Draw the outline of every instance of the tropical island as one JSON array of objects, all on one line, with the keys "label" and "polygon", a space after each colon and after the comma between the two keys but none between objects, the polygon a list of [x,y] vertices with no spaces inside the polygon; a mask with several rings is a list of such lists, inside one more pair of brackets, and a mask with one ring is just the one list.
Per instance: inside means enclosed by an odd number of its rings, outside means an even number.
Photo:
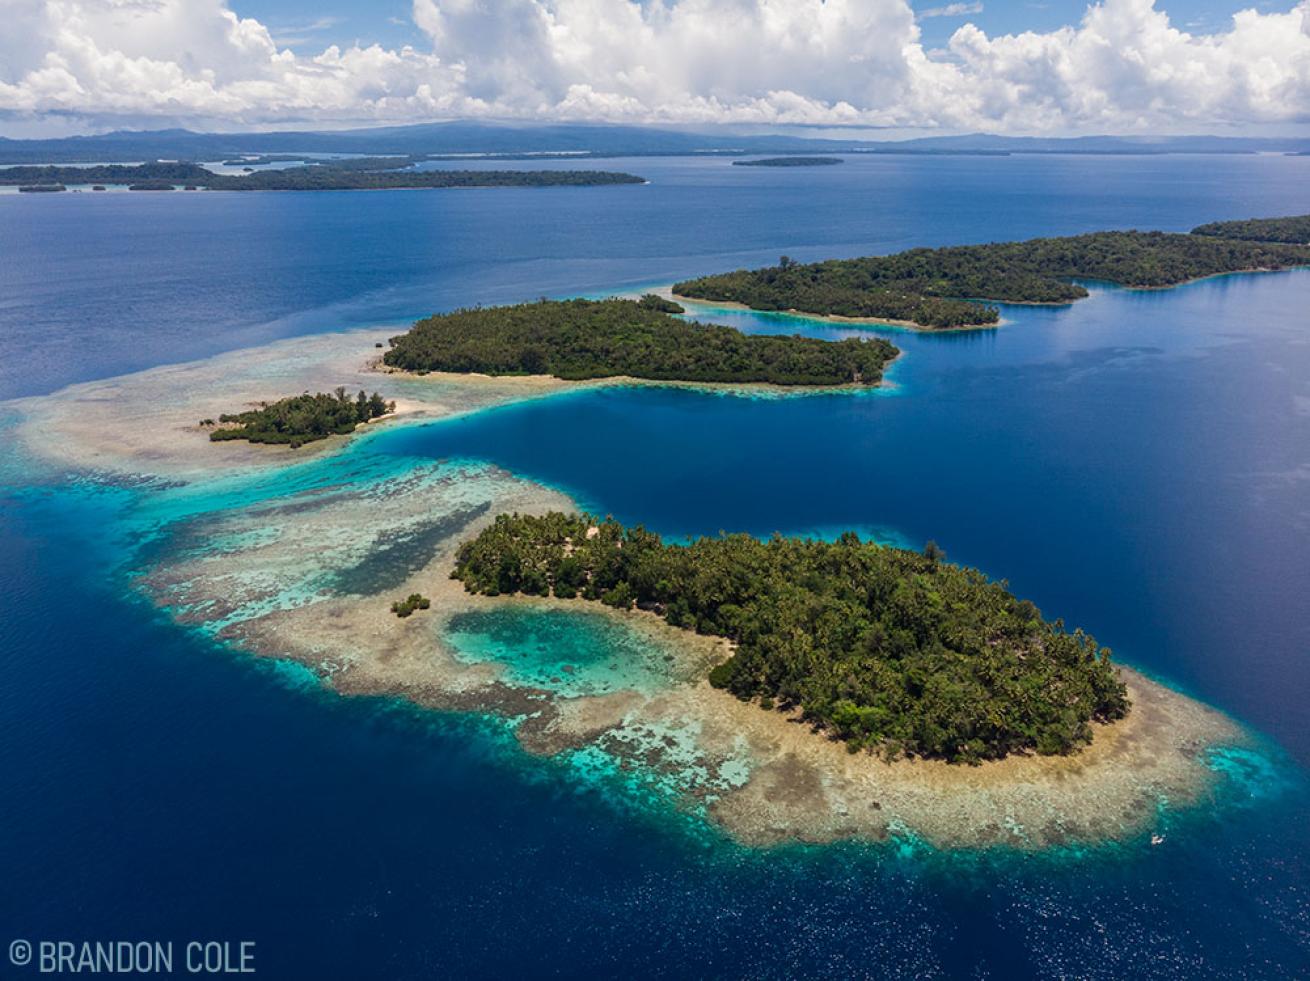
[{"label": "tropical island", "polygon": [[0,184],[36,185],[75,184],[127,185],[138,190],[172,189],[174,185],[189,185],[210,190],[287,190],[308,191],[499,187],[582,186],[644,183],[644,179],[627,173],[587,170],[413,170],[409,158],[356,158],[279,169],[256,171],[239,175],[219,174],[199,164],[182,162],[158,162],[135,165],[108,164],[85,167],[61,166],[19,166],[0,170]]},{"label": "tropical island", "polygon": [[844,162],[841,158],[833,157],[809,156],[798,155],[792,156],[766,158],[746,160],[733,160],[733,166],[754,167],[808,167],[836,165]]},{"label": "tropical island", "polygon": [[508,306],[464,309],[419,320],[407,333],[393,338],[382,362],[389,367],[417,373],[444,372],[496,375],[551,375],[567,381],[625,376],[652,380],[707,383],[763,383],[788,386],[874,385],[880,382],[884,368],[900,352],[883,338],[830,341],[795,336],[748,335],[731,328],[680,319],[681,306],[654,295],[636,301],[627,299],[542,301]]},{"label": "tropical island", "polygon": [[1132,288],[1162,288],[1222,273],[1277,270],[1310,264],[1310,248],[1282,242],[1219,237],[1199,230],[1194,234],[1128,231],[932,249],[919,248],[891,255],[801,264],[783,256],[777,266],[706,276],[674,284],[675,297],[741,304],[753,309],[902,322],[927,329],[953,329],[998,324],[999,310],[976,300],[1037,304],[1065,304],[1090,295],[1076,280],[1102,281]]},{"label": "tropical island", "polygon": [[833,542],[775,536],[766,542],[740,533],[673,546],[641,527],[626,528],[614,520],[554,512],[540,516],[504,515],[459,549],[453,574],[469,592],[491,595],[518,594],[596,600],[622,611],[637,606],[663,617],[669,624],[733,641],[734,654],[710,673],[711,684],[768,709],[798,710],[804,719],[845,743],[850,751],[877,750],[889,759],[904,755],[973,763],[1032,750],[1043,755],[1068,754],[1091,742],[1091,723],[1123,718],[1130,709],[1126,691],[1106,650],[1090,636],[1044,620],[1035,606],[974,570],[950,564],[932,543],[921,553],[881,546],[848,532]]},{"label": "tropical island", "polygon": [[1269,242],[1310,245],[1310,215],[1273,218],[1253,219],[1208,223],[1193,229],[1192,234],[1250,241]]},{"label": "tropical island", "polygon": [[[801,718],[808,704],[789,711],[782,683],[805,678],[806,664],[746,701],[736,696],[733,640],[674,624],[656,608],[624,612],[603,602],[541,595],[471,592],[450,575],[460,547],[501,514],[576,514],[580,505],[560,491],[477,461],[433,460],[402,467],[358,470],[343,457],[350,480],[289,480],[280,495],[190,518],[180,545],[157,553],[137,579],[144,592],[184,623],[220,622],[220,638],[256,655],[299,662],[342,695],[400,697],[427,707],[503,717],[527,752],[544,756],[580,750],[601,754],[632,775],[658,775],[662,791],[746,844],[853,839],[880,841],[910,833],[938,847],[1033,847],[1130,838],[1157,827],[1159,800],[1171,811],[1208,800],[1216,779],[1205,748],[1245,744],[1240,727],[1213,710],[1118,664],[1132,707],[1122,719],[1088,722],[1093,740],[1070,754],[1017,751],[970,766],[968,742],[953,762],[917,754],[883,760],[898,735],[875,714],[824,724],[817,734]],[[196,420],[259,404],[274,377],[290,391],[329,392],[338,385],[404,398],[405,419],[437,420],[569,389],[571,383],[545,378],[446,375],[431,378],[379,377],[374,363],[390,333],[370,329],[281,340],[266,346],[82,385],[34,403],[14,434],[24,451],[57,467],[97,467],[100,472],[187,482],[230,479],[237,470],[262,483],[281,467],[304,465],[297,453],[272,453],[239,439],[215,443],[196,439]],[[520,677],[504,662],[464,657],[452,634],[456,618],[468,613],[513,617],[587,615],[629,635],[657,661],[663,679],[650,689],[615,688],[583,694]],[[950,573],[907,572],[943,557],[931,549],[887,556],[895,612],[926,604],[913,629],[932,629],[936,592],[943,602],[941,623],[965,630],[974,622],[1007,627],[998,637],[1019,645],[1024,609],[994,590],[949,586]],[[754,612],[843,601],[809,633],[827,642],[867,597],[840,588],[870,558],[833,548],[827,559],[852,558],[849,569],[816,561],[816,576],[774,577],[778,592],[757,588],[773,560],[766,548],[755,571],[725,562],[770,603]],[[952,633],[937,633],[946,652],[914,649],[925,674],[906,675],[913,687],[939,662],[965,663]],[[688,607],[726,625],[731,609],[701,601],[688,590]],[[879,689],[836,692],[856,708],[878,708]],[[958,702],[948,685],[931,693],[949,725]],[[933,732],[909,729],[902,755],[932,745]],[[1004,724],[1041,732],[1041,716],[1007,715]],[[878,663],[857,650],[830,663],[844,667]],[[847,752],[850,738],[877,751]],[[1022,742],[1029,736],[1015,728],[1002,738]],[[312,601],[284,603],[288,589]],[[945,605],[963,594],[965,609]],[[418,595],[409,617],[398,615]]]},{"label": "tropical island", "polygon": [[[360,425],[395,411],[395,402],[389,402],[376,392],[369,396],[362,388],[356,397],[350,397],[342,386],[333,393],[301,394],[269,403],[262,403],[258,408],[234,414],[219,415],[219,428],[213,428],[209,434],[210,441],[246,440],[253,443],[286,444],[293,448],[334,435],[349,435]],[[213,420],[201,420],[202,427],[213,427]]]}]

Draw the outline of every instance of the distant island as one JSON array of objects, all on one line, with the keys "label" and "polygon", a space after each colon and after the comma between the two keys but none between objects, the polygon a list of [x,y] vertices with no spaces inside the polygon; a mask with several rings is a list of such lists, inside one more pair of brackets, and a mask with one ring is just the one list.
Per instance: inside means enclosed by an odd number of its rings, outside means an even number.
[{"label": "distant island", "polygon": [[551,375],[568,381],[622,376],[669,381],[824,386],[878,384],[886,365],[900,352],[888,342],[877,338],[828,341],[796,336],[748,335],[729,327],[697,323],[674,316],[683,308],[653,294],[638,301],[624,299],[543,301],[510,306],[464,309],[419,320],[407,333],[394,338],[382,361],[389,367],[420,373],[434,371],[496,375]]},{"label": "distant island", "polygon": [[291,157],[307,154],[417,154],[466,158],[475,155],[505,159],[551,155],[595,158],[609,156],[832,154],[849,153],[910,155],[1107,154],[1157,155],[1170,153],[1245,154],[1264,152],[1291,153],[1310,151],[1310,139],[1299,137],[1145,136],[1007,137],[980,133],[878,141],[806,137],[791,135],[747,135],[729,127],[698,127],[696,132],[643,126],[584,123],[524,124],[455,120],[447,122],[348,130],[223,133],[189,131],[181,129],[110,132],[92,136],[31,139],[0,139],[0,163],[102,162],[165,159],[232,161],[240,167],[245,156]]},{"label": "distant island", "polygon": [[469,592],[490,595],[521,594],[595,600],[623,611],[638,606],[681,628],[731,639],[736,651],[709,674],[711,684],[768,709],[800,710],[806,720],[845,742],[851,751],[877,750],[889,758],[906,755],[969,763],[1030,751],[1045,755],[1070,754],[1091,741],[1091,722],[1123,718],[1130,702],[1109,653],[1090,636],[1044,620],[1036,608],[974,570],[950,564],[932,543],[922,553],[881,546],[848,532],[833,542],[775,536],[765,542],[742,534],[671,545],[641,527],[627,528],[613,520],[555,512],[540,516],[504,515],[458,550],[453,575]]},{"label": "distant island", "polygon": [[1192,234],[1251,241],[1283,243],[1289,244],[1310,245],[1310,214],[1277,218],[1254,219],[1209,223],[1193,229]]},{"label": "distant island", "polygon": [[410,158],[369,157],[246,173],[238,175],[218,174],[199,164],[159,162],[135,165],[107,164],[84,167],[62,166],[19,166],[0,170],[0,184],[33,186],[79,184],[126,185],[132,190],[170,190],[179,185],[216,190],[284,190],[311,191],[499,187],[587,186],[644,183],[644,179],[627,173],[587,170],[409,170]]},{"label": "distant island", "polygon": [[[738,303],[754,309],[902,322],[934,330],[993,325],[999,322],[999,310],[974,300],[1047,304],[1068,303],[1087,296],[1089,291],[1072,280],[1097,280],[1134,288],[1160,288],[1222,273],[1277,270],[1310,264],[1310,248],[1254,235],[1218,237],[1205,225],[1191,234],[1127,231],[933,249],[919,248],[887,256],[800,264],[784,256],[777,266],[706,276],[674,284],[673,295],[690,299]],[[1306,219],[1269,219],[1227,225],[1256,226],[1271,235],[1292,235]]]},{"label": "distant island", "polygon": [[733,166],[754,167],[807,167],[836,165],[844,162],[841,158],[797,155],[793,156],[776,157],[748,160],[733,160]]},{"label": "distant island", "polygon": [[[209,435],[210,441],[247,440],[253,443],[285,444],[294,449],[308,443],[335,435],[349,435],[360,425],[395,411],[395,403],[387,401],[375,391],[370,397],[363,389],[352,399],[343,388],[338,388],[334,394],[303,394],[261,404],[259,408],[238,413],[219,415],[220,428],[213,428]],[[212,420],[202,420],[201,425],[207,428],[214,425]]]}]

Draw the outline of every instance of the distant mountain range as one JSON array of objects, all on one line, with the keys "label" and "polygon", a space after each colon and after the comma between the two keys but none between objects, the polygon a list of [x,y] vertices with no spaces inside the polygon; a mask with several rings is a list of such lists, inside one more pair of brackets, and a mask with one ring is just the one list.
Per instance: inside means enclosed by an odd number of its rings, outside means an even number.
[{"label": "distant mountain range", "polygon": [[1071,138],[1009,137],[980,134],[887,141],[820,139],[789,135],[739,135],[726,130],[693,131],[634,126],[573,124],[535,124],[458,121],[383,128],[314,132],[200,133],[187,130],[129,131],[54,139],[18,140],[0,138],[0,164],[120,162],[151,160],[220,160],[243,154],[326,153],[441,155],[481,154],[505,157],[546,154],[563,154],[591,157],[655,155],[782,153],[1015,154],[1310,153],[1310,139],[1197,136],[1163,137],[1092,136]]}]

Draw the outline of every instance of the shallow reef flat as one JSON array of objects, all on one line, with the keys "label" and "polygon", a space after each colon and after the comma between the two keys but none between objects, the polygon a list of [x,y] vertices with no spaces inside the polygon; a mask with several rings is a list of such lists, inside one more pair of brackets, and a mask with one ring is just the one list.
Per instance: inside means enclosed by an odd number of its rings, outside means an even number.
[{"label": "shallow reef flat", "polygon": [[[975,767],[853,754],[792,716],[751,705],[709,686],[705,674],[730,653],[726,641],[674,628],[650,613],[614,611],[600,604],[537,598],[471,596],[449,577],[456,547],[502,512],[538,513],[575,508],[566,495],[478,461],[413,459],[374,451],[369,438],[334,438],[304,449],[210,442],[196,421],[253,401],[333,387],[378,388],[401,409],[384,427],[436,419],[578,386],[549,379],[382,376],[371,363],[384,332],[368,331],[301,339],[72,388],[18,405],[23,417],[16,431],[28,449],[63,467],[159,478],[142,489],[130,516],[143,542],[131,573],[136,586],[178,620],[255,654],[299,662],[338,693],[395,696],[434,709],[483,713],[506,720],[527,753],[560,758],[580,769],[623,773],[749,845],[913,836],[938,847],[1036,847],[1130,837],[1156,829],[1162,811],[1206,802],[1221,782],[1207,757],[1213,747],[1243,743],[1247,736],[1225,716],[1130,670],[1124,672],[1134,707],[1125,720],[1097,727],[1091,746],[1069,757],[1016,756]],[[601,618],[646,664],[640,673],[605,664],[587,675],[584,637],[526,670],[489,641],[471,657],[468,633],[480,624],[562,616]],[[431,608],[400,619],[389,606],[414,592],[431,598]],[[496,643],[514,647],[512,629]]]},{"label": "shallow reef flat", "polygon": [[[1209,747],[1243,741],[1242,733],[1225,716],[1126,669],[1134,709],[1124,721],[1098,727],[1091,747],[1069,757],[1018,756],[973,767],[918,760],[883,761],[866,753],[853,754],[794,717],[742,702],[707,685],[706,671],[728,654],[727,642],[682,631],[642,612],[619,613],[597,604],[536,598],[470,596],[449,575],[456,543],[480,529],[499,510],[537,511],[559,506],[560,496],[491,468],[457,465],[350,490],[338,489],[197,519],[143,576],[142,586],[180,615],[253,652],[298,660],[343,694],[397,695],[431,708],[488,713],[512,720],[523,748],[538,755],[575,754],[644,775],[678,805],[702,814],[740,841],[756,845],[855,838],[879,840],[905,831],[940,847],[1004,844],[1027,847],[1118,838],[1154,829],[1163,801],[1173,808],[1203,801],[1217,778],[1205,761]],[[662,685],[635,685],[579,695],[568,695],[559,678],[523,679],[495,659],[469,660],[452,637],[452,625],[476,611],[604,617],[670,655]],[[432,608],[401,620],[389,611],[390,599],[414,592],[432,598]],[[581,651],[560,650],[559,661],[583,660]]]},{"label": "shallow reef flat", "polygon": [[548,377],[429,376],[422,379],[379,370],[382,349],[396,329],[367,329],[288,339],[262,347],[228,352],[209,359],[163,366],[124,376],[70,386],[51,396],[9,402],[23,417],[13,433],[32,454],[70,468],[191,479],[237,470],[289,464],[339,450],[350,437],[334,437],[297,449],[236,441],[212,443],[200,421],[306,391],[378,389],[396,404],[396,413],[369,424],[377,427],[405,418],[438,418],[577,386]]},{"label": "shallow reef flat", "polygon": [[[127,375],[69,386],[50,396],[13,400],[5,404],[18,412],[19,421],[8,433],[34,458],[63,469],[187,481],[287,465],[339,452],[356,436],[334,436],[293,449],[288,445],[254,444],[239,440],[212,442],[203,421],[303,392],[378,390],[397,410],[360,427],[361,432],[402,422],[431,421],[533,398],[588,388],[630,386],[681,387],[762,397],[800,397],[834,391],[831,387],[798,388],[760,383],[717,384],[647,380],[621,377],[568,381],[544,375],[496,376],[434,372],[418,375],[381,365],[383,351],[396,328],[355,330],[288,339],[260,347],[236,350],[207,359],[159,367]],[[875,391],[877,386],[838,386],[851,394]]]}]

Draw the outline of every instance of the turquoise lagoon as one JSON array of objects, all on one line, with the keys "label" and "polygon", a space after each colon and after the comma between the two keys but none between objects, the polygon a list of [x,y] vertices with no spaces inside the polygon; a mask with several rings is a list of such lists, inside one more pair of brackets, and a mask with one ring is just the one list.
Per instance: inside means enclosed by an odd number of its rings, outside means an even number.
[{"label": "turquoise lagoon", "polygon": [[494,662],[505,666],[508,681],[516,685],[544,689],[566,697],[603,694],[628,689],[652,694],[678,679],[674,655],[642,633],[602,613],[564,610],[540,610],[517,606],[458,614],[445,625],[444,638],[453,648],[457,657],[471,663]]}]

